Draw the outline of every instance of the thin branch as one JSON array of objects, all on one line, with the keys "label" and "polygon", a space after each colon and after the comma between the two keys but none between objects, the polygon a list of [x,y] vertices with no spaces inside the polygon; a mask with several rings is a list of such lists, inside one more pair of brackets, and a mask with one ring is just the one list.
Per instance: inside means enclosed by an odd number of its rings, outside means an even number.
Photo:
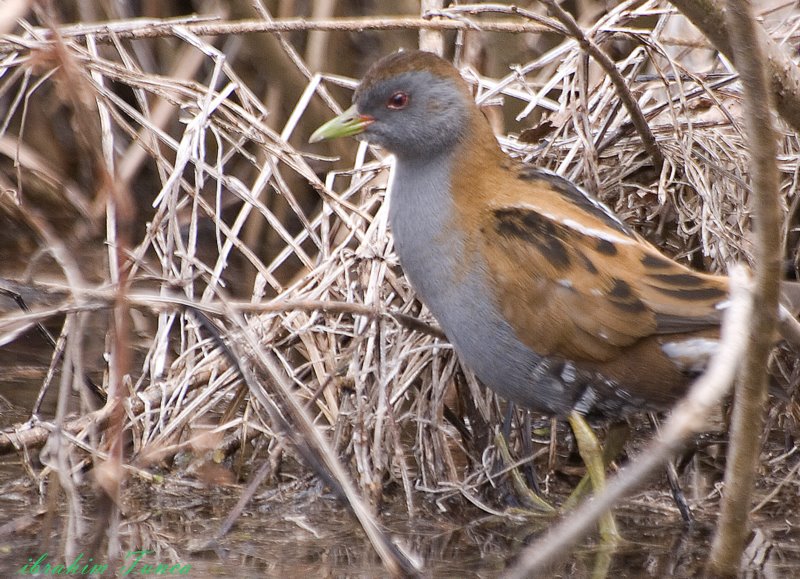
[{"label": "thin branch", "polygon": [[[161,294],[131,291],[126,297],[129,304],[141,308],[147,308],[157,312],[169,312],[178,311],[184,308],[192,308],[212,316],[223,316],[231,310],[241,314],[248,313],[315,312],[319,311],[329,314],[346,314],[363,316],[369,319],[388,318],[409,329],[444,340],[446,335],[439,328],[411,315],[394,310],[363,304],[330,300],[294,300],[278,299],[267,302],[233,301],[226,302],[193,300],[177,294]],[[113,303],[113,295],[107,290],[92,290],[84,288],[84,297],[92,299],[78,305],[66,300],[54,306],[10,314],[0,317],[0,344],[9,343],[23,332],[54,316],[73,313],[99,311],[111,308]]]},{"label": "thin branch", "polygon": [[[52,432],[57,429],[69,435],[80,436],[94,430],[105,430],[115,408],[109,405],[104,405],[102,408],[76,417],[72,415],[59,426],[51,421],[46,421],[33,418],[23,424],[0,430],[0,456],[24,449],[40,448],[44,445]],[[206,384],[212,374],[211,370],[201,369],[185,384],[174,382],[162,382],[154,385],[136,396],[127,398],[125,402],[126,411],[135,416],[141,416],[150,408],[159,406],[165,397],[170,397],[176,391],[182,388],[191,391]]]},{"label": "thin branch", "polygon": [[253,399],[257,400],[268,412],[274,424],[294,446],[304,459],[310,463],[318,474],[327,474],[325,478],[351,509],[377,553],[390,573],[395,576],[414,577],[421,576],[419,565],[398,547],[381,527],[375,515],[356,488],[334,449],[296,395],[291,378],[281,366],[277,358],[261,344],[243,316],[229,310],[227,320],[235,324],[243,345],[251,348],[254,364],[261,368],[268,377],[270,390],[277,395],[282,404],[282,408],[278,406],[249,366],[239,361],[248,359],[232,342],[226,344],[225,353],[245,382]]},{"label": "thin branch", "polygon": [[636,100],[631,93],[624,79],[614,63],[592,40],[587,37],[572,16],[567,12],[554,0],[542,0],[553,14],[566,28],[571,36],[575,38],[589,55],[602,67],[615,87],[620,98],[627,110],[648,154],[651,158],[657,172],[660,173],[664,162],[664,157],[646,120]]},{"label": "thin branch", "polygon": [[[174,36],[176,27],[181,27],[198,36],[212,36],[257,33],[285,33],[299,31],[320,31],[363,32],[369,30],[401,30],[414,29],[437,30],[482,30],[488,32],[523,33],[534,33],[551,32],[552,28],[540,24],[502,20],[429,19],[420,17],[388,17],[384,18],[334,18],[317,21],[304,19],[244,20],[229,22],[210,22],[206,19],[147,20],[143,19],[88,25],[66,26],[57,30],[63,39],[93,36],[98,43],[110,43],[114,37],[121,39],[136,39],[169,37]],[[27,47],[40,42],[9,35],[5,35],[0,55],[18,49],[15,43]],[[50,39],[50,33],[46,29],[33,28],[38,37]]]},{"label": "thin branch", "polygon": [[776,134],[773,125],[768,74],[765,65],[765,51],[759,26],[755,21],[750,0],[728,0],[726,18],[728,28],[737,40],[733,45],[734,61],[744,88],[744,116],[753,182],[753,210],[755,217],[755,271],[754,300],[759,306],[754,312],[749,331],[749,344],[736,390],[721,512],[710,558],[711,574],[736,577],[749,528],[748,520],[760,450],[768,383],[766,370],[777,320],[781,246],[781,218],[778,204],[779,178],[776,162],[777,152]]},{"label": "thin branch", "polygon": [[[436,54],[440,56],[444,56],[445,41],[443,31],[436,29],[423,29],[419,30],[419,48]],[[444,3],[443,0],[421,0],[421,13],[423,16],[433,11],[441,11]]]},{"label": "thin branch", "polygon": [[745,351],[753,301],[742,269],[736,267],[731,273],[731,306],[723,321],[720,345],[707,370],[693,385],[686,397],[678,404],[662,430],[660,437],[654,442],[614,479],[610,481],[604,493],[583,504],[561,523],[550,530],[546,536],[530,545],[522,552],[517,563],[504,575],[505,579],[520,579],[533,576],[545,576],[545,570],[589,532],[604,513],[622,498],[630,494],[643,484],[655,469],[659,468],[691,436],[704,428],[708,416],[727,392],[736,376],[739,363]]},{"label": "thin branch", "polygon": [[[756,34],[766,53],[765,68],[768,73],[771,90],[777,110],[784,120],[792,126],[794,130],[800,132],[800,71],[783,47],[768,37],[762,26],[756,25]],[[734,53],[723,7],[717,0],[669,0],[672,4],[702,32],[713,44],[721,52],[731,61],[735,61]],[[741,44],[735,34],[737,40],[736,45]]]}]

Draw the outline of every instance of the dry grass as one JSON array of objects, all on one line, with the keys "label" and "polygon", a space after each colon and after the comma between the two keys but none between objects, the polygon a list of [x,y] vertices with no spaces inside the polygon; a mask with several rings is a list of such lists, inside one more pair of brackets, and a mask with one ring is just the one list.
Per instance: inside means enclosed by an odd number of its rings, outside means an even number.
[{"label": "dry grass", "polygon": [[[64,393],[74,386],[84,392],[82,328],[88,312],[112,308],[115,298],[124,295],[142,329],[135,339],[139,354],[125,374],[125,427],[132,441],[123,458],[128,472],[148,477],[157,464],[179,475],[174,456],[191,449],[198,478],[220,463],[223,480],[233,480],[244,464],[269,460],[273,484],[280,484],[280,459],[298,460],[300,472],[326,472],[333,487],[346,485],[330,463],[337,456],[369,505],[379,505],[385,492],[401,493],[410,515],[428,498],[445,505],[459,495],[490,512],[501,510],[492,491],[498,480],[491,433],[501,425],[505,404],[464,373],[401,273],[387,229],[385,198],[389,161],[364,145],[344,153],[352,162],[337,165],[302,143],[318,119],[308,120],[308,106],[324,86],[354,87],[351,78],[312,74],[282,127],[268,128],[269,111],[229,61],[228,45],[195,34],[190,24],[174,25],[162,33],[177,56],[170,71],[150,72],[140,46],[126,41],[125,31],[150,24],[120,20],[119,34],[98,45],[91,34],[52,40],[41,27],[0,38],[0,154],[4,155],[0,209],[33,236],[37,249],[51,252],[62,271],[63,300],[55,307],[5,315],[0,321],[5,343],[37,323],[65,313],[70,328],[54,361]],[[562,37],[498,79],[464,68],[478,99],[502,125],[502,111],[519,111],[516,127],[540,130],[500,136],[505,150],[583,184],[666,252],[712,271],[725,271],[729,263],[749,260],[748,170],[740,118],[740,89],[733,70],[663,2],[625,3],[585,29],[587,36],[613,56],[664,157],[663,168],[656,172],[611,81],[572,39]],[[47,448],[66,457],[33,474],[39,481],[58,470],[63,489],[75,484],[75,464],[104,461],[107,449],[100,435],[108,420],[109,408],[93,410],[87,395],[76,409],[63,395],[57,418],[15,429],[14,441],[36,447],[59,422],[70,434]],[[118,247],[113,221],[118,201],[98,176],[100,167],[145,210],[147,225],[136,224],[121,267],[105,266],[99,278],[88,273],[76,246],[102,257],[102,244]],[[82,158],[82,171],[49,163],[36,118],[49,101],[70,115],[64,128]],[[786,130],[779,148],[787,236],[793,224],[800,151],[796,137]],[[765,15],[771,38],[794,45],[800,10]],[[478,24],[493,14],[477,5],[469,16]],[[245,239],[271,239],[268,253],[247,244]],[[65,228],[52,216],[66,212],[78,224]],[[130,335],[109,343],[109,348],[132,347]],[[120,271],[125,271],[129,287],[115,294]],[[557,30],[558,24],[544,17],[539,23]],[[482,44],[479,35],[469,34],[465,42]],[[74,422],[67,410],[85,415]],[[83,509],[75,500],[73,518]],[[515,451],[524,457],[518,436]]]}]

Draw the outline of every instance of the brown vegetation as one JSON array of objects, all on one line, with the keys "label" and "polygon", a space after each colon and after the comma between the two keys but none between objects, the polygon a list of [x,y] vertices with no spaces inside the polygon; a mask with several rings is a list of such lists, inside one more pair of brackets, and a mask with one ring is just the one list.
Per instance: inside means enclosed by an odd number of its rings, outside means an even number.
[{"label": "brown vegetation", "polygon": [[[198,17],[185,17],[179,2],[151,3],[147,14],[87,13],[69,3],[37,3],[23,24],[0,20],[8,34],[0,38],[0,211],[6,225],[0,233],[5,278],[17,277],[30,312],[4,305],[0,334],[5,345],[43,325],[58,331],[50,372],[39,382],[51,403],[34,423],[1,425],[0,449],[19,452],[43,492],[67,499],[67,517],[78,521],[90,507],[82,497],[82,469],[90,465],[110,509],[125,502],[126,478],[189,477],[214,485],[257,480],[288,493],[311,484],[311,472],[346,499],[388,566],[396,570],[410,564],[381,532],[373,511],[382,504],[403,505],[409,517],[419,515],[434,501],[445,511],[470,503],[489,513],[505,512],[510,487],[492,441],[504,420],[507,405],[465,373],[402,275],[387,232],[385,199],[389,162],[381,152],[355,142],[335,142],[327,149],[305,144],[311,131],[346,104],[358,77],[375,58],[400,46],[416,46],[419,27],[443,28],[446,51],[463,69],[508,153],[556,171],[596,194],[653,243],[697,268],[724,273],[733,262],[752,262],[748,148],[742,120],[742,89],[732,65],[668,3],[650,0],[612,7],[586,1],[577,17],[581,43],[538,2],[523,10],[500,5],[453,6],[431,19],[366,15],[344,5],[339,21],[321,1],[315,7],[324,26],[251,9],[248,2],[222,2]],[[797,357],[778,354],[771,360],[779,381],[763,436],[767,447],[761,510],[784,511],[781,494],[796,495],[791,457],[796,427]],[[565,429],[515,408],[511,446],[521,465],[531,460],[523,428],[545,434],[532,461],[557,500],[571,478]],[[800,145],[794,131],[781,123],[778,158],[787,276],[796,271],[797,182]],[[768,37],[795,46],[800,10],[780,7],[762,14]],[[88,531],[73,523],[64,529],[65,552],[84,542]],[[674,519],[677,515],[659,480],[648,497]],[[586,50],[605,54],[620,74],[614,79]],[[712,492],[692,506],[714,515],[718,497]],[[91,379],[110,395],[105,403],[92,394]],[[41,465],[33,456],[47,443]]]}]

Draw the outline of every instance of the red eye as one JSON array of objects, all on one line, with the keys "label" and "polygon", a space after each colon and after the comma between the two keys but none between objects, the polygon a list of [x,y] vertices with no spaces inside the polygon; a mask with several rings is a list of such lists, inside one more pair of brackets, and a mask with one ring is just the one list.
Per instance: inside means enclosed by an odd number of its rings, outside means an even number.
[{"label": "red eye", "polygon": [[397,110],[405,108],[408,104],[409,100],[409,95],[404,92],[396,92],[388,99],[387,104],[387,108]]}]

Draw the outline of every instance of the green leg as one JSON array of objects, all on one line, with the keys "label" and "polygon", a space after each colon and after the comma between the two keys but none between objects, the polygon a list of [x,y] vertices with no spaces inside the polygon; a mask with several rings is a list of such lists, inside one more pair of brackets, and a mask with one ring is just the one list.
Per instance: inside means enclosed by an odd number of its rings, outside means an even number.
[{"label": "green leg", "polygon": [[[603,450],[596,436],[583,416],[573,410],[568,419],[574,434],[579,452],[586,466],[595,494],[601,493],[605,487],[605,467],[603,459]],[[613,515],[609,510],[601,519],[599,525],[600,534],[604,543],[617,543],[621,538],[617,529]]]},{"label": "green leg", "polygon": [[[602,454],[604,467],[606,468],[621,454],[630,434],[630,428],[626,422],[619,422],[611,425],[606,436]],[[567,511],[575,508],[579,502],[591,492],[592,484],[591,476],[587,472],[567,499],[563,505],[563,509]]]},{"label": "green leg", "polygon": [[[556,509],[546,501],[530,489],[519,470],[514,466],[509,472],[513,487],[523,501],[539,512],[550,514],[555,514]],[[510,465],[514,462],[509,452],[505,437],[499,432],[495,437],[495,445],[499,452],[505,465]]]}]

